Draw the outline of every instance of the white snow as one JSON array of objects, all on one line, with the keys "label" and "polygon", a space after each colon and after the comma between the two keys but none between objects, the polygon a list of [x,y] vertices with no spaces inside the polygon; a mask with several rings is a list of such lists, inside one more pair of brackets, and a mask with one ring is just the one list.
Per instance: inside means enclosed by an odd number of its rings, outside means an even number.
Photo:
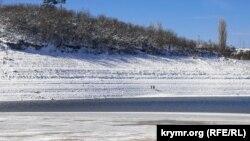
[{"label": "white snow", "polygon": [[[85,99],[102,98],[143,97],[196,96],[250,96],[250,61],[245,61],[223,58],[203,58],[181,57],[169,57],[145,55],[96,55],[84,53],[60,53],[51,47],[45,48],[39,51],[28,49],[24,51],[18,51],[8,50],[4,44],[0,44],[0,101],[24,100],[65,99]],[[156,89],[150,89],[153,84]]]},{"label": "white snow", "polygon": [[189,113],[1,113],[0,122],[0,141],[43,141],[68,140],[101,141],[152,141],[156,140],[156,124],[186,124],[190,125],[201,124],[250,124],[250,115],[246,114],[233,114]]},{"label": "white snow", "polygon": [[249,52],[250,50],[250,48],[238,48],[237,51],[237,53],[242,52]]}]

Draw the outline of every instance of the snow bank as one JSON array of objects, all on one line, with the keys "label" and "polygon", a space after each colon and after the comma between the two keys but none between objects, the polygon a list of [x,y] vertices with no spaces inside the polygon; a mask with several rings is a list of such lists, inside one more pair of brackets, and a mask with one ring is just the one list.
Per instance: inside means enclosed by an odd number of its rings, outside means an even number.
[{"label": "snow bank", "polygon": [[[250,96],[250,61],[243,61],[224,58],[203,58],[181,57],[166,57],[146,55],[96,55],[79,52],[80,53],[63,53],[56,51],[52,48],[44,48],[38,51],[30,49],[22,51],[7,50],[3,43],[0,48],[0,100],[27,100],[60,99],[82,99],[102,98],[131,97],[188,96],[196,95],[201,96],[216,96],[220,95],[245,96]],[[156,89],[151,89],[153,85]]]}]

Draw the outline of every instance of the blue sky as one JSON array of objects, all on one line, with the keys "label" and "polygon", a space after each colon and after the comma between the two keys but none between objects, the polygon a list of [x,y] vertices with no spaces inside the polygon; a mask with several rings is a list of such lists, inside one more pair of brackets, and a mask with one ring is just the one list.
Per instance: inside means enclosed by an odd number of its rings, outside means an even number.
[{"label": "blue sky", "polygon": [[[117,18],[123,21],[147,26],[151,23],[161,22],[165,28],[175,31],[178,35],[192,39],[197,40],[200,35],[201,40],[202,39],[206,41],[211,40],[214,42],[217,42],[217,31],[218,23],[219,19],[223,18],[227,21],[228,27],[228,43],[240,47],[250,47],[250,0],[67,0],[67,4],[65,5],[68,9],[81,10],[85,10],[89,11],[92,15],[98,15],[103,14],[107,16]],[[18,3],[42,3],[42,0],[3,0],[5,4]]]}]

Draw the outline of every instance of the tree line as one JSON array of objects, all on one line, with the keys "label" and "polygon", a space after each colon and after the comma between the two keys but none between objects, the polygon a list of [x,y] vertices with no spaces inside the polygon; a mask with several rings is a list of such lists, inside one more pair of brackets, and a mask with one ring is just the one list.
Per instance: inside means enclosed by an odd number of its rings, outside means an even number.
[{"label": "tree line", "polygon": [[[73,49],[87,48],[93,50],[98,53],[108,52],[109,53],[126,53],[133,54],[139,52],[143,52],[153,54],[164,54],[168,53],[175,55],[194,55],[206,53],[211,54],[221,53],[222,54],[231,55],[234,50],[227,47],[226,43],[226,33],[225,35],[226,28],[220,28],[218,32],[223,32],[221,39],[223,41],[218,44],[210,42],[202,42],[202,48],[197,47],[198,45],[197,41],[192,40],[180,37],[173,31],[164,29],[161,23],[153,24],[146,27],[120,21],[114,18],[106,17],[105,15],[93,16],[89,13],[85,11],[78,12],[65,9],[61,6],[67,1],[63,0],[44,0],[42,5],[21,4],[13,5],[2,5],[0,8],[0,22],[5,25],[10,32],[22,34],[22,36],[38,42],[52,44],[61,49],[64,48],[75,48]],[[57,3],[61,5],[59,8],[56,7]]]}]

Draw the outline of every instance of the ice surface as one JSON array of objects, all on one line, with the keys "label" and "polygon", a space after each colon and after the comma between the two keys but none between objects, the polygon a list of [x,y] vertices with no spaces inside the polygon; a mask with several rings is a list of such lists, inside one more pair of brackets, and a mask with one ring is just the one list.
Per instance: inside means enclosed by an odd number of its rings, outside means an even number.
[{"label": "ice surface", "polygon": [[108,141],[152,141],[156,140],[156,125],[159,124],[230,124],[250,124],[250,115],[238,114],[237,115],[231,114],[189,113],[1,113],[0,120],[0,140],[3,141],[43,141],[68,140],[101,141],[99,140]]}]

